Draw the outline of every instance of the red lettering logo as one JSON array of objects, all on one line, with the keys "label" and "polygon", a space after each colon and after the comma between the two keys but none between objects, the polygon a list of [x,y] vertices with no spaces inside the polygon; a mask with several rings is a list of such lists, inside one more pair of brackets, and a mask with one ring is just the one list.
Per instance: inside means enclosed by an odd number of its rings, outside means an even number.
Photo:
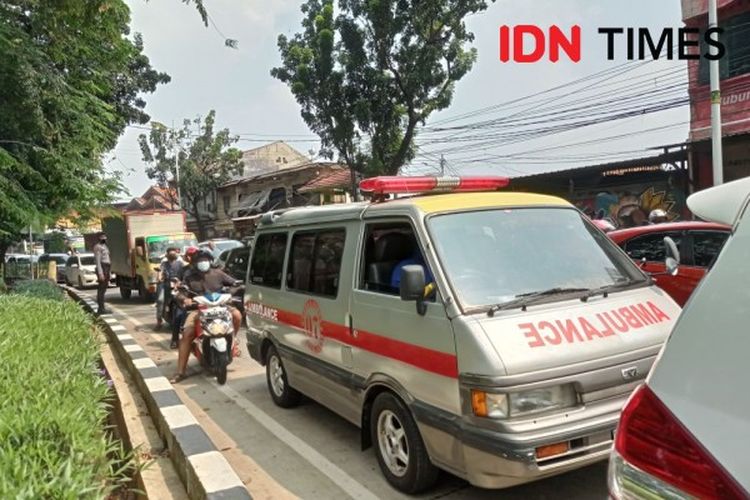
[{"label": "red lettering logo", "polygon": [[532,63],[540,61],[544,56],[547,49],[549,50],[549,60],[554,63],[559,62],[561,50],[565,53],[570,61],[579,62],[581,58],[581,28],[577,24],[571,27],[570,37],[557,26],[551,26],[546,34],[541,28],[533,25],[518,25],[513,27],[505,26],[500,26],[499,35],[499,48],[500,60],[504,62],[513,61],[519,63]]},{"label": "red lettering logo", "polygon": [[308,349],[315,353],[321,353],[324,341],[322,333],[322,314],[318,303],[315,300],[311,299],[305,302],[302,315],[303,328],[306,334],[309,338],[305,343]]},{"label": "red lettering logo", "polygon": [[613,310],[591,314],[591,318],[581,317],[563,320],[547,320],[536,323],[523,323],[518,326],[525,338],[529,347],[533,348],[594,341],[614,336],[670,320],[670,317],[652,302],[647,302],[623,307]]}]

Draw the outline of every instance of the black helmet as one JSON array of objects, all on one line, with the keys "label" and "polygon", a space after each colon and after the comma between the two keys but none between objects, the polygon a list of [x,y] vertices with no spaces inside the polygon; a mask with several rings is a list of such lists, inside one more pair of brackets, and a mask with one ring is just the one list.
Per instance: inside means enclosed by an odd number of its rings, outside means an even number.
[{"label": "black helmet", "polygon": [[200,250],[194,254],[193,259],[194,262],[197,262],[201,260],[209,260],[211,263],[214,259],[213,254],[210,252],[206,250]]}]

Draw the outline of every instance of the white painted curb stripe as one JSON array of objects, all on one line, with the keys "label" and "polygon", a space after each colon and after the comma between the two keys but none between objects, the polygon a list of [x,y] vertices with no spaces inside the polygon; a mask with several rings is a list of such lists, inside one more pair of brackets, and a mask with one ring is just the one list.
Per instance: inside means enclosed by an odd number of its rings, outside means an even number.
[{"label": "white painted curb stripe", "polygon": [[126,352],[130,352],[130,353],[139,351],[143,351],[140,345],[134,344],[130,344],[132,345],[127,345],[123,346],[123,347]]},{"label": "white painted curb stripe", "polygon": [[162,376],[144,379],[144,383],[151,392],[155,392],[170,389],[172,389],[172,385],[167,378]]},{"label": "white painted curb stripe", "polygon": [[223,455],[217,450],[189,456],[188,461],[190,462],[199,478],[207,494],[213,493],[236,487],[244,488],[244,485],[236,474]]},{"label": "white painted curb stripe", "polygon": [[137,368],[139,369],[144,368],[157,367],[156,363],[149,357],[145,357],[147,358],[140,358],[132,360],[133,365]]},{"label": "white painted curb stripe", "polygon": [[178,405],[167,407],[160,407],[160,410],[166,422],[170,429],[176,429],[181,427],[185,427],[189,425],[198,425],[198,422],[185,405]]}]

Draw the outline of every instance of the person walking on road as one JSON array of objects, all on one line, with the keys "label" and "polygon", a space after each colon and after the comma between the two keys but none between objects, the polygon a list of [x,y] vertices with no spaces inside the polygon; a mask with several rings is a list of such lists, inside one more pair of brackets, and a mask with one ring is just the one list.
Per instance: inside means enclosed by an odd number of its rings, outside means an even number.
[{"label": "person walking on road", "polygon": [[109,314],[105,307],[105,294],[108,288],[111,274],[111,265],[110,252],[108,247],[106,233],[99,233],[99,242],[93,248],[98,282],[97,297],[98,308],[97,315]]}]

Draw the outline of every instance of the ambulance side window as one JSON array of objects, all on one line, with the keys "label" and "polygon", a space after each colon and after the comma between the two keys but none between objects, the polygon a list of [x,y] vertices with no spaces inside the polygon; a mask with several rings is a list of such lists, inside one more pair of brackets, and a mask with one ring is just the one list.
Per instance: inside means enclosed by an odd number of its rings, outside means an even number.
[{"label": "ambulance side window", "polygon": [[333,298],[337,296],[342,258],[345,240],[345,229],[326,229],[318,231],[295,233],[292,239],[289,260],[286,285],[288,289],[305,293]]},{"label": "ambulance side window", "polygon": [[369,225],[366,232],[362,273],[360,288],[371,291],[394,295],[399,295],[400,270],[404,265],[417,264],[424,266],[427,283],[432,282],[432,276],[419,247],[411,224],[407,222],[395,222],[393,223],[378,223]]},{"label": "ambulance side window", "polygon": [[261,235],[257,238],[254,251],[249,274],[249,279],[252,284],[274,288],[281,288],[283,264],[286,250],[287,237],[287,233],[272,233]]}]

